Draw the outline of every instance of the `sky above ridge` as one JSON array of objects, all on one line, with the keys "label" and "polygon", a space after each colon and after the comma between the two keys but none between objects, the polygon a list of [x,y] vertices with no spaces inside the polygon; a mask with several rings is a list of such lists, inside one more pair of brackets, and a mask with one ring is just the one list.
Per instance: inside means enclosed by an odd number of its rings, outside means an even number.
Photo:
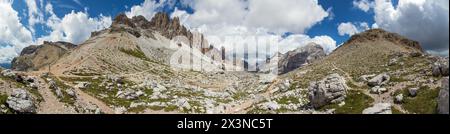
[{"label": "sky above ridge", "polygon": [[344,42],[352,35],[373,28],[382,28],[388,31],[398,33],[411,39],[419,41],[423,47],[430,53],[448,56],[449,42],[449,0],[327,0],[60,0],[0,0],[0,51],[0,63],[7,63],[17,56],[24,47],[35,44],[40,44],[44,41],[65,41],[77,44],[84,42],[89,37],[91,32],[100,30],[109,27],[114,17],[120,13],[125,13],[129,17],[141,15],[149,19],[157,12],[163,11],[174,17],[180,17],[181,22],[190,29],[201,32],[208,36],[273,36],[280,37],[278,41],[281,50],[286,51],[294,49],[310,42],[314,42],[321,45],[328,53]]}]

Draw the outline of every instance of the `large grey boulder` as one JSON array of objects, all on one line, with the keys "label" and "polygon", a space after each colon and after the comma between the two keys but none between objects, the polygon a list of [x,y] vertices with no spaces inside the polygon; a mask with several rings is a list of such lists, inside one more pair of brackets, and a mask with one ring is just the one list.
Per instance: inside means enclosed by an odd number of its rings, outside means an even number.
[{"label": "large grey boulder", "polygon": [[391,107],[392,107],[390,103],[378,103],[373,106],[365,109],[364,109],[362,113],[365,114],[392,114],[392,112]]},{"label": "large grey boulder", "polygon": [[348,87],[347,87],[345,79],[338,74],[332,74],[320,81],[314,82],[313,81],[310,85],[308,89],[309,91],[308,96],[309,94],[309,99],[311,104],[314,108],[318,108],[331,103],[339,103],[343,101],[345,99]]},{"label": "large grey boulder", "polygon": [[1,72],[2,76],[12,78],[14,78],[16,75],[13,71],[9,69],[6,69]]},{"label": "large grey boulder", "polygon": [[449,114],[449,80],[448,82],[449,77],[444,77],[442,80],[442,87],[439,93],[438,100],[438,113],[441,114]]},{"label": "large grey boulder", "polygon": [[433,64],[432,69],[432,75],[436,77],[441,76],[448,76],[449,74],[449,66],[448,61],[449,63],[448,57],[446,58],[440,58]]},{"label": "large grey boulder", "polygon": [[380,86],[384,85],[388,83],[390,79],[390,77],[387,73],[383,73],[381,74],[380,74],[376,76],[368,81],[368,85],[372,87],[376,86]]},{"label": "large grey boulder", "polygon": [[14,89],[11,95],[11,96],[8,97],[6,102],[10,108],[17,112],[22,113],[34,113],[36,112],[36,108],[34,103],[30,95],[23,89]]}]

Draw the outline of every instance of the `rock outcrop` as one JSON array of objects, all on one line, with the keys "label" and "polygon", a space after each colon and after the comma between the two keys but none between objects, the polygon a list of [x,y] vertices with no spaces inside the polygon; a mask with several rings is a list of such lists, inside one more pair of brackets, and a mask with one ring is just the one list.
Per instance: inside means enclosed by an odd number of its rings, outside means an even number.
[{"label": "rock outcrop", "polygon": [[389,103],[378,103],[376,104],[372,107],[367,108],[363,110],[362,114],[392,114],[392,110],[391,109],[392,105]]},{"label": "rock outcrop", "polygon": [[368,81],[368,85],[373,87],[376,86],[380,86],[384,85],[388,83],[390,79],[390,77],[387,73],[383,73],[381,74],[380,74],[376,76]]},{"label": "rock outcrop", "polygon": [[277,74],[284,74],[301,67],[312,63],[317,61],[323,59],[326,55],[323,48],[319,45],[314,43],[311,43],[307,45],[296,49],[291,51],[289,51],[284,54],[278,52],[270,58],[266,59],[268,61],[261,62],[259,66],[258,67],[258,71],[262,73],[273,73],[275,70]]},{"label": "rock outcrop", "polygon": [[14,58],[12,61],[12,68],[13,70],[22,71],[26,71],[37,70],[53,63],[63,56],[63,55],[67,53],[72,49],[76,47],[76,45],[66,42],[49,42],[43,41],[45,42],[41,45],[32,45],[23,49],[19,57]]},{"label": "rock outcrop", "polygon": [[[394,43],[395,44],[401,45],[407,47],[412,48],[416,50],[420,53],[424,52],[422,48],[419,43],[419,42],[411,40],[408,39],[400,35],[395,33],[391,33],[386,31],[382,29],[372,29],[352,36],[346,43],[359,42],[368,42],[377,40],[381,39],[389,41]],[[418,53],[413,53],[416,54]]]},{"label": "rock outcrop", "polygon": [[438,58],[436,62],[434,64],[433,62],[432,71],[432,75],[436,77],[443,76],[448,76],[449,74],[449,61],[448,57],[446,58]]},{"label": "rock outcrop", "polygon": [[322,80],[317,82],[312,82],[308,88],[309,92],[308,94],[311,105],[315,108],[319,108],[325,105],[332,103],[339,103],[343,101],[346,97],[348,87],[347,87],[345,79],[338,74],[331,74]]},{"label": "rock outcrop", "polygon": [[438,100],[438,108],[437,110],[439,114],[449,114],[449,81],[449,77],[444,77],[442,80],[442,85],[441,89],[439,93]]},{"label": "rock outcrop", "polygon": [[15,111],[21,113],[35,113],[36,111],[36,107],[33,101],[31,96],[28,94],[26,90],[22,89],[14,89],[12,94],[8,97],[7,101],[8,107],[9,107]]},{"label": "rock outcrop", "polygon": [[288,52],[280,56],[280,58],[278,63],[279,73],[282,74],[286,73],[293,70],[305,65],[321,59],[325,57],[327,55],[326,54],[323,49],[320,45],[313,43],[311,43],[307,45]]}]

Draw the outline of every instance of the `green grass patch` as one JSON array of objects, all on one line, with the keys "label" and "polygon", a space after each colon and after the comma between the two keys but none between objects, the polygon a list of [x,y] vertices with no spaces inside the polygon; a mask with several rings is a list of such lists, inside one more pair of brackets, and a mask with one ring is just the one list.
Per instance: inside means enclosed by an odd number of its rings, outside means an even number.
[{"label": "green grass patch", "polygon": [[404,113],[394,107],[392,107],[391,110],[392,110],[392,114],[404,114]]},{"label": "green grass patch", "polygon": [[369,96],[359,91],[351,90],[350,89],[347,93],[347,96],[345,100],[345,105],[344,105],[341,107],[338,106],[338,104],[335,104],[327,105],[321,108],[320,110],[331,109],[335,108],[335,113],[338,114],[361,114],[364,109],[371,106],[371,102],[372,104],[374,100]]},{"label": "green grass patch", "polygon": [[296,104],[300,103],[298,98],[297,98],[293,96],[284,96],[280,98],[275,101],[279,104],[292,104],[290,103]]},{"label": "green grass patch", "polygon": [[146,56],[138,46],[137,49],[132,50],[121,48],[120,47],[120,51],[124,53],[135,57],[146,61],[152,61],[147,57]]},{"label": "green grass patch", "polygon": [[[0,105],[3,105],[7,106],[7,103],[6,103],[8,96],[4,94],[0,94]],[[14,113],[13,110],[9,109],[11,108],[6,107],[7,109],[6,113],[4,113],[0,112],[0,114],[13,114]]]},{"label": "green grass patch", "polygon": [[411,97],[407,96],[406,91],[407,93],[407,89],[403,89],[404,95],[405,95],[404,100],[402,106],[404,109],[411,113],[422,114],[436,114],[437,112],[436,108],[437,108],[437,98],[439,94],[439,90],[437,89],[430,89],[429,87],[423,86],[417,91],[417,96],[413,97]]}]

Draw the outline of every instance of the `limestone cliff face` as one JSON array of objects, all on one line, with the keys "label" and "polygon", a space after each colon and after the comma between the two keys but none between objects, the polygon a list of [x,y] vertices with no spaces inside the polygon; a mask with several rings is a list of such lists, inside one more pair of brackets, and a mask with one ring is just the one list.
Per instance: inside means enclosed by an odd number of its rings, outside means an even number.
[{"label": "limestone cliff face", "polygon": [[293,70],[305,65],[308,64],[312,63],[325,57],[326,55],[323,49],[320,45],[313,43],[311,43],[307,45],[288,52],[284,54],[280,55],[280,58],[278,64],[279,73],[282,74],[286,73]]},{"label": "limestone cliff face", "polygon": [[76,47],[76,45],[70,43],[64,42],[45,42],[41,45],[32,45],[23,49],[19,57],[14,58],[12,61],[12,69],[19,71],[27,71],[38,70],[38,69],[46,66],[54,62],[60,58],[62,56],[67,53],[72,49]]}]

